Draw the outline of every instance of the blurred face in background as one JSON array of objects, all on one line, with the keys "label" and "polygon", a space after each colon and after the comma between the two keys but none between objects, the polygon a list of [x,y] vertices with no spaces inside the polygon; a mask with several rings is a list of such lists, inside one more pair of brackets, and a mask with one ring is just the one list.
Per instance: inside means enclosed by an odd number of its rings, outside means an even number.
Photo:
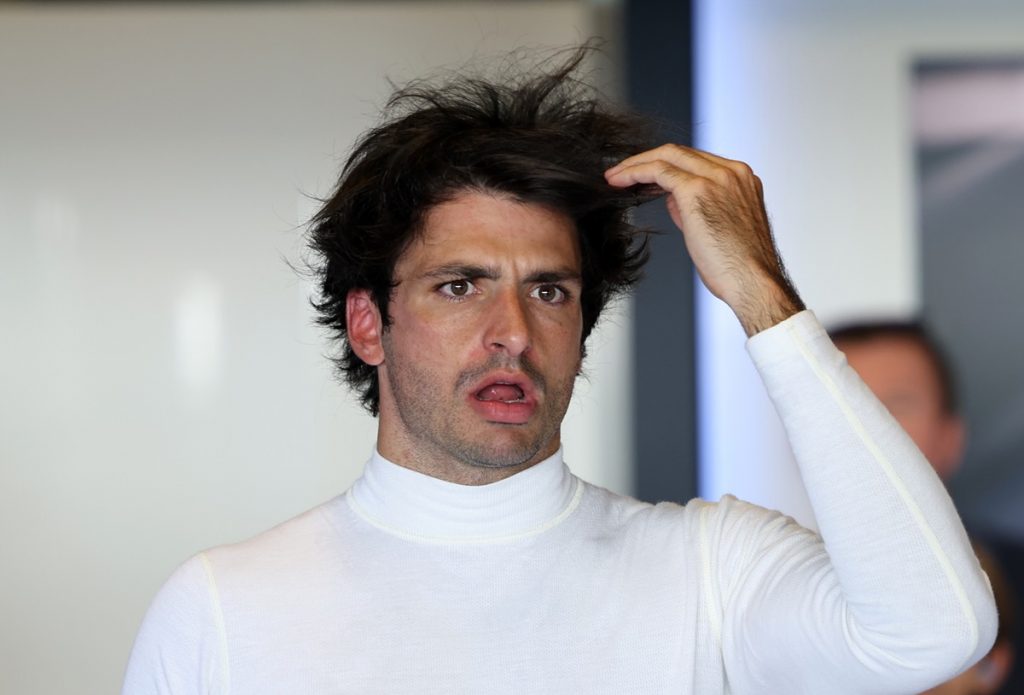
[{"label": "blurred face in background", "polygon": [[944,481],[952,477],[962,461],[964,442],[964,424],[959,416],[944,409],[941,381],[925,349],[912,339],[898,336],[882,336],[865,340],[836,343],[845,354],[849,363],[907,432]]}]

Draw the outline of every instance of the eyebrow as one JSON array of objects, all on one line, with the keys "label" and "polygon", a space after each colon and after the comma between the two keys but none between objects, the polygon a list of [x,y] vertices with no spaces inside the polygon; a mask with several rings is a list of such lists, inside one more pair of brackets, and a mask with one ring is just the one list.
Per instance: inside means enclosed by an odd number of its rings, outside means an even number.
[{"label": "eyebrow", "polygon": [[449,278],[474,278],[497,279],[501,276],[498,268],[491,266],[485,266],[457,263],[452,264],[446,264],[432,268],[423,273],[421,277],[442,279]]},{"label": "eyebrow", "polygon": [[[502,276],[498,267],[469,264],[455,263],[442,265],[430,269],[423,273],[421,277],[442,279],[455,278],[467,278],[471,279],[482,278],[492,280],[497,280]],[[523,279],[529,283],[543,283],[573,281],[581,281],[581,275],[576,269],[560,268],[559,269],[539,270],[528,275]]]},{"label": "eyebrow", "polygon": [[570,281],[582,281],[581,274],[574,270],[565,269],[561,270],[557,270],[539,271],[531,274],[526,277],[526,282],[537,283],[550,283]]}]

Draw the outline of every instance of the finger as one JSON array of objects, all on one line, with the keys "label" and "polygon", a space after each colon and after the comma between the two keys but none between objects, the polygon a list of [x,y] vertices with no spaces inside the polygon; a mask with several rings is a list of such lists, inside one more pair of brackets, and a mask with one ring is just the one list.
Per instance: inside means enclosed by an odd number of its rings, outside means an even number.
[{"label": "finger", "polygon": [[653,184],[668,192],[673,193],[685,186],[706,178],[682,169],[661,160],[656,160],[630,165],[613,173],[606,174],[606,179],[609,184],[616,187],[626,187],[641,184]]},{"label": "finger", "polygon": [[748,166],[744,162],[723,157],[708,151],[696,149],[697,148],[689,148],[700,155],[707,160],[724,167],[732,169],[739,165],[744,167]]},{"label": "finger", "polygon": [[728,159],[705,151],[676,144],[667,144],[657,148],[640,153],[624,160],[607,171],[606,175],[615,173],[625,167],[650,161],[663,160],[677,167],[711,179],[724,185],[730,179],[753,184],[755,188],[760,187],[760,182],[749,165],[741,161]]},{"label": "finger", "polygon": [[666,144],[654,149],[639,153],[628,158],[607,170],[606,175],[616,173],[628,167],[658,161],[670,163],[676,167],[699,175],[712,176],[716,163],[706,157],[698,150],[674,144]]},{"label": "finger", "polygon": [[608,177],[608,183],[613,186],[620,187],[638,186],[644,188],[660,189],[668,194],[666,201],[669,214],[676,226],[682,229],[684,225],[679,201],[677,197],[685,187],[698,185],[702,182],[706,184],[711,182],[658,160],[630,166]]},{"label": "finger", "polygon": [[673,143],[667,143],[659,147],[636,154],[624,160],[619,164],[627,164],[633,160],[648,161],[652,159],[663,158],[674,162],[680,156],[691,156],[732,169],[736,165],[745,165],[743,162],[726,158],[704,150]]}]

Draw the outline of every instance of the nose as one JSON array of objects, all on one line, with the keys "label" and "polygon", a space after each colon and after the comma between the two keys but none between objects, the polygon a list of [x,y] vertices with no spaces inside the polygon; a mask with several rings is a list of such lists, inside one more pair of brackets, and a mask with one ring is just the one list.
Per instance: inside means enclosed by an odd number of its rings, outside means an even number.
[{"label": "nose", "polygon": [[528,309],[524,304],[527,300],[514,291],[503,292],[499,301],[490,307],[486,334],[484,335],[485,346],[489,351],[506,353],[511,356],[517,356],[527,351],[531,343]]}]

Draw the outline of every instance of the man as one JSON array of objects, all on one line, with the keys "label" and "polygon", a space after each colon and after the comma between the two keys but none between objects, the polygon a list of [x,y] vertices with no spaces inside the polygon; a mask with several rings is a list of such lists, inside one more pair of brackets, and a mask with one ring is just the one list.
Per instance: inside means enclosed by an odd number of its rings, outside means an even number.
[{"label": "man", "polygon": [[[845,353],[849,364],[893,415],[926,457],[943,481],[948,482],[960,468],[965,450],[965,423],[960,414],[953,374],[945,355],[932,335],[917,321],[863,321],[842,326],[829,332],[837,347]],[[1022,685],[1018,676],[1016,684],[1008,681],[1015,658],[1015,632],[1018,619],[1014,584],[1007,579],[999,562],[983,547],[976,544],[975,549],[992,584],[999,615],[999,628],[994,646],[979,662],[949,681],[929,691],[935,695],[991,695],[998,692],[1019,693]],[[1019,565],[1020,549],[1001,542],[995,546],[1002,554],[1013,553]]]},{"label": "man", "polygon": [[[180,567],[157,596],[140,630],[126,676],[125,693],[558,692],[789,693],[912,692],[941,681],[987,653],[996,626],[990,592],[944,489],[911,442],[852,372],[789,284],[771,238],[759,181],[743,163],[675,145],[649,149],[633,118],[613,113],[572,78],[581,54],[553,73],[493,83],[463,78],[437,87],[417,84],[393,98],[387,119],[358,142],[336,190],[312,223],[312,243],[321,260],[320,320],[342,340],[339,368],[379,420],[377,446],[360,480],[345,495],[248,542],[203,552]],[[576,479],[563,464],[559,432],[588,336],[606,302],[635,282],[647,252],[628,219],[630,206],[661,192],[705,284],[732,307],[750,338],[749,348],[789,430],[825,540],[780,515],[726,497],[717,503],[650,505],[614,495]]]}]

